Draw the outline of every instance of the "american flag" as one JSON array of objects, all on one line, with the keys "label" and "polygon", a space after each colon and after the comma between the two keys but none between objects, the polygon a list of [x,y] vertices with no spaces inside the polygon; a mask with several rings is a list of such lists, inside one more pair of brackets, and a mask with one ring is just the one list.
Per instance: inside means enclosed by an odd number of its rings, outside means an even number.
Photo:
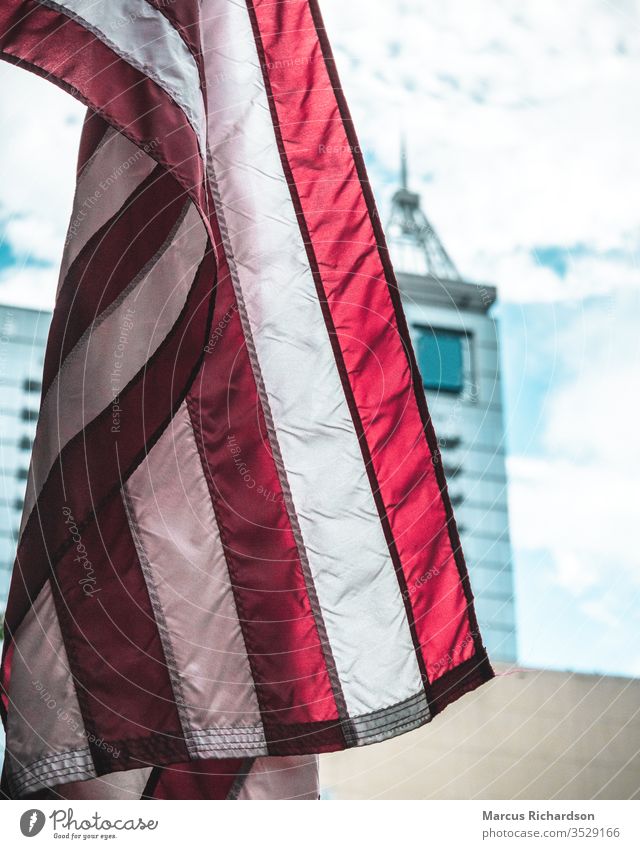
[{"label": "american flag", "polygon": [[0,8],[0,48],[4,59],[52,80],[88,105],[79,154],[77,187],[46,355],[41,408],[6,619],[2,687],[7,746],[3,783],[5,795],[80,798],[307,798],[317,796],[317,754],[381,741],[420,726],[492,675],[475,617],[470,586],[436,443],[363,159],[316,0],[4,0]]}]

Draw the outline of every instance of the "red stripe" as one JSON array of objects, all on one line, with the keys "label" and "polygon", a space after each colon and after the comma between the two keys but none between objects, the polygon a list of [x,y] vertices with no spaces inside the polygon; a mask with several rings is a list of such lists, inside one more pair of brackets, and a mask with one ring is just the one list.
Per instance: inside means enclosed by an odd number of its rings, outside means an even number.
[{"label": "red stripe", "polygon": [[[321,52],[308,2],[253,2],[264,50],[266,69],[274,99],[284,147],[312,245],[355,402],[365,432],[368,451],[403,572],[418,640],[430,682],[473,655],[477,648],[470,626],[464,587],[454,557],[445,504],[425,434],[425,424],[416,401],[411,357],[398,330],[396,310],[388,287],[397,285],[392,278],[386,278],[352,149]],[[322,161],[322,179],[318,179],[318,158]]]},{"label": "red stripe", "polygon": [[133,193],[123,208],[92,237],[74,262],[63,284],[55,308],[47,344],[43,380],[43,393],[47,391],[66,357],[92,323],[118,297],[162,247],[178,220],[187,200],[186,194],[180,184],[161,165],[157,167]]},{"label": "red stripe", "polygon": [[5,0],[0,8],[0,54],[9,61],[21,63],[62,85],[141,147],[149,146],[149,155],[170,169],[202,209],[206,209],[203,163],[200,157],[196,135],[181,109],[157,84],[122,60],[91,33],[74,21],[31,0]]},{"label": "red stripe", "polygon": [[51,570],[71,544],[61,511],[65,504],[70,508],[79,527],[92,520],[92,515],[114,495],[144,457],[145,449],[157,440],[182,400],[202,360],[204,344],[209,334],[211,301],[215,275],[213,253],[209,251],[199,270],[182,314],[167,338],[146,365],[119,395],[121,431],[114,433],[111,405],[67,445],[54,465],[25,529],[18,551],[6,613],[6,623],[10,634],[15,631]]},{"label": "red stripe", "polygon": [[11,674],[13,656],[15,648],[14,641],[9,641],[7,647],[2,666],[2,676],[0,680],[0,699],[2,718],[3,723],[6,729],[7,714],[10,702],[9,695],[9,685]]},{"label": "red stripe", "polygon": [[[376,476],[362,420],[352,389],[341,346],[322,281],[317,259],[292,171],[286,153],[279,122],[279,118],[269,76],[265,75],[264,80],[283,170],[287,180],[310,266],[341,382],[357,436],[372,492],[390,554],[401,590],[412,640],[416,654],[416,658],[428,700],[432,700],[428,684],[428,676],[411,606],[404,573]],[[266,69],[268,60],[265,54],[254,6],[249,2],[248,7],[262,68]]]},{"label": "red stripe", "polygon": [[[431,693],[436,702],[431,706],[433,715],[449,703],[480,684],[494,676],[479,630],[468,572],[447,488],[438,442],[428,410],[425,396],[400,295],[373,194],[367,175],[363,157],[340,82],[317,0],[309,0],[309,5],[325,60],[327,69],[349,141],[379,253],[380,261],[387,279],[389,296],[393,305],[399,332],[409,360],[413,379],[414,396],[422,421],[445,511],[450,542],[466,600],[470,631],[475,647],[475,653],[471,661],[465,661],[453,669],[450,674],[442,674],[431,688]],[[441,696],[446,690],[446,700]]]},{"label": "red stripe", "polygon": [[220,528],[257,693],[268,735],[276,739],[287,735],[282,725],[338,719],[338,714],[292,531],[286,512],[278,474],[268,446],[264,420],[247,351],[228,268],[224,262],[219,281],[211,344],[200,374],[188,396],[194,426]]},{"label": "red stripe", "polygon": [[201,56],[200,43],[200,22],[201,4],[200,0],[181,0],[177,2],[173,0],[146,0],[164,15],[178,31],[196,59]]},{"label": "red stripe", "polygon": [[89,109],[85,115],[79,148],[77,168],[78,177],[85,167],[98,148],[104,137],[109,125],[101,116]]},{"label": "red stripe", "polygon": [[[57,565],[52,583],[66,650],[93,755],[98,764],[120,758],[120,754],[139,752],[153,732],[162,731],[173,747],[182,737],[182,731],[157,627],[122,500],[116,496],[100,513],[99,522],[92,522],[77,535],[74,544]],[[66,515],[71,525],[75,525],[75,516],[71,513]],[[183,745],[184,759],[188,757]]]},{"label": "red stripe", "polygon": [[235,783],[245,772],[249,765],[243,757],[237,759],[214,759],[200,760],[196,762],[178,763],[162,769],[145,792],[145,797],[160,800],[182,799],[195,800],[225,800]]}]

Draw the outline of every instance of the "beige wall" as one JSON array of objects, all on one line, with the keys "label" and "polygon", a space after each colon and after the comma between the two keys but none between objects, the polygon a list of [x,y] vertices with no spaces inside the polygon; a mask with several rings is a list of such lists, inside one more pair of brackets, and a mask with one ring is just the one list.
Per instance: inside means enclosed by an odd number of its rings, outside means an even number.
[{"label": "beige wall", "polygon": [[346,752],[327,755],[321,758],[321,779],[324,798],[345,799],[472,799],[541,799],[640,798],[640,680],[549,671],[499,667],[496,679],[450,706],[425,727],[388,742]]}]

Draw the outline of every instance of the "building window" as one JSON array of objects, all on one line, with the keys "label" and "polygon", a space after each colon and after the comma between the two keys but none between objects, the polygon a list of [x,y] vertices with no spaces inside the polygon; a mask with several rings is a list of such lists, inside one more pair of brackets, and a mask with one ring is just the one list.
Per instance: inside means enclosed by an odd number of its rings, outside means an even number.
[{"label": "building window", "polygon": [[27,435],[23,435],[19,441],[18,446],[20,450],[25,451],[30,451],[32,447],[32,441]]},{"label": "building window", "polygon": [[28,469],[24,468],[18,468],[16,472],[16,478],[19,480],[27,480],[28,476]]},{"label": "building window", "polygon": [[464,360],[463,345],[465,338],[465,334],[450,330],[420,327],[418,331],[417,353],[419,366],[425,388],[456,394],[462,393],[464,387]]},{"label": "building window", "polygon": [[36,421],[38,418],[38,410],[23,408],[21,411],[21,419],[24,421]]},{"label": "building window", "polygon": [[23,390],[26,392],[40,392],[42,387],[41,382],[35,379],[28,378],[23,381]]}]

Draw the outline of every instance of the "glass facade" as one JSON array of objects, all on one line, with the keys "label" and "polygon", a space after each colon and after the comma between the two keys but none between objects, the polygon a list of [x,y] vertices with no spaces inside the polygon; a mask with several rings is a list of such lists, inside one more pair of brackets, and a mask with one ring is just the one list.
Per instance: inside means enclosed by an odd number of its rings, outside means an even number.
[{"label": "glass facade", "polygon": [[15,307],[0,305],[0,576],[0,616],[4,610],[15,553],[32,447],[40,401],[41,379],[45,344],[51,317],[49,313]]},{"label": "glass facade", "polygon": [[[507,483],[505,465],[505,439],[502,412],[497,330],[495,323],[479,303],[472,308],[465,306],[464,297],[456,304],[435,303],[431,281],[425,277],[423,295],[414,284],[410,299],[405,302],[418,362],[441,451],[444,469],[473,589],[480,628],[491,659],[515,663],[517,656],[515,606],[507,498]],[[461,293],[469,284],[457,283]],[[402,294],[403,274],[399,277]]]}]

